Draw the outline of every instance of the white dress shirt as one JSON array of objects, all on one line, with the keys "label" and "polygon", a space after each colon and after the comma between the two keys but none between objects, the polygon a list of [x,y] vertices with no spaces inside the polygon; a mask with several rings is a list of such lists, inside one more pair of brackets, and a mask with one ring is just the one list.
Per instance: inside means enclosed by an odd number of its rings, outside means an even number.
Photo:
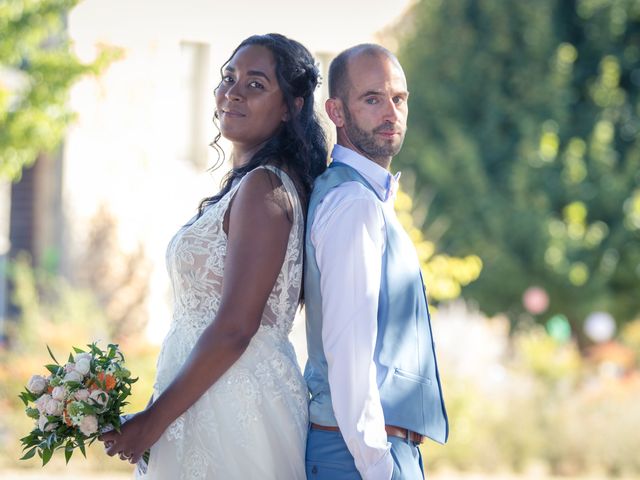
[{"label": "white dress shirt", "polygon": [[315,249],[317,264],[321,273],[322,314],[323,318],[322,335],[323,346],[328,365],[328,376],[333,408],[339,428],[361,476],[366,480],[390,480],[393,470],[393,461],[384,426],[385,422],[376,379],[376,366],[373,359],[377,335],[377,320],[378,300],[381,278],[381,262],[385,247],[383,208],[387,215],[395,215],[393,207],[398,179],[381,166],[349,149],[336,145],[331,153],[334,161],[344,163],[356,169],[385,200],[381,202],[371,190],[356,181],[346,182],[331,190],[317,207],[315,219],[311,227],[311,241]]}]

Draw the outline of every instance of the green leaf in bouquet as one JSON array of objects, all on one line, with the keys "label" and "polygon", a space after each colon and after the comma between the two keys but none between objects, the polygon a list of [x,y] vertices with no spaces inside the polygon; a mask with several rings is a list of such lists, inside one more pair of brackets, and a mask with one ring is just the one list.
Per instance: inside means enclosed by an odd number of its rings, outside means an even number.
[{"label": "green leaf in bouquet", "polygon": [[25,447],[23,448],[27,448],[34,445],[37,445],[38,441],[37,434],[38,429],[34,429],[30,434],[21,438],[20,441]]},{"label": "green leaf in bouquet", "polygon": [[36,408],[28,407],[27,407],[25,411],[25,412],[29,418],[36,419],[36,421],[39,417],[40,413]]},{"label": "green leaf in bouquet", "polygon": [[70,353],[68,357],[68,360],[66,360],[70,363],[74,362],[74,359],[72,354]]},{"label": "green leaf in bouquet", "polygon": [[72,456],[73,452],[74,446],[73,442],[70,440],[66,443],[65,450],[65,461],[67,465],[69,461]]},{"label": "green leaf in bouquet", "polygon": [[55,375],[58,374],[58,373],[61,368],[63,368],[56,364],[48,364],[44,366],[49,372]]},{"label": "green leaf in bouquet", "polygon": [[54,361],[55,363],[59,365],[59,363],[53,354],[49,346],[47,344],[46,347],[51,357]]},{"label": "green leaf in bouquet", "polygon": [[78,446],[81,452],[86,459],[86,454],[84,438],[83,438],[80,433],[76,438]]},{"label": "green leaf in bouquet", "polygon": [[57,436],[54,431],[47,437],[46,442],[46,448],[49,449],[53,450],[57,441]]},{"label": "green leaf in bouquet", "polygon": [[86,353],[85,351],[77,347],[73,347],[74,352],[78,354],[81,353]]},{"label": "green leaf in bouquet", "polygon": [[82,382],[72,381],[66,381],[65,384],[69,390],[74,391],[83,387],[83,383]]},{"label": "green leaf in bouquet", "polygon": [[25,391],[20,393],[19,397],[23,402],[25,406],[28,406],[29,402],[34,401],[33,396],[25,387]]},{"label": "green leaf in bouquet", "polygon": [[53,449],[47,448],[42,450],[42,460],[43,462],[42,466],[44,466],[49,462],[51,458],[53,453]]},{"label": "green leaf in bouquet", "polygon": [[[20,459],[21,460],[27,460],[35,456],[37,449],[37,447],[33,447],[25,453]],[[27,448],[29,447],[24,447]]]}]

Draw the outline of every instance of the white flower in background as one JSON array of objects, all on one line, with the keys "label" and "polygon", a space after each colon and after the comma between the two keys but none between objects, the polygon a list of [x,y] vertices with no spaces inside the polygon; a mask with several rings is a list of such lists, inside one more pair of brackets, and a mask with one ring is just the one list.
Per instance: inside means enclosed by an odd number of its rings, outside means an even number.
[{"label": "white flower in background", "polygon": [[80,431],[85,435],[90,435],[97,432],[98,427],[98,423],[97,419],[95,415],[87,415],[83,417],[79,424]]},{"label": "white flower in background", "polygon": [[89,397],[96,406],[102,407],[106,406],[106,405],[108,401],[108,394],[102,390],[98,389],[91,392]]},{"label": "white flower in background", "polygon": [[43,376],[39,375],[33,375],[30,379],[27,385],[27,388],[31,393],[38,394],[42,393],[47,387],[47,380]]},{"label": "white flower in background", "polygon": [[58,386],[54,388],[53,389],[51,395],[54,400],[61,401],[65,400],[67,394],[67,390],[66,387],[62,386]]},{"label": "white flower in background", "polygon": [[63,412],[63,403],[59,401],[52,398],[47,402],[45,409],[45,410],[48,415],[53,415],[58,416],[62,414]]},{"label": "white flower in background", "polygon": [[44,394],[36,400],[35,405],[38,410],[41,414],[45,414],[47,404],[49,400],[51,400],[52,397],[48,394]]},{"label": "white flower in background", "polygon": [[89,399],[90,393],[88,389],[81,389],[77,391],[76,391],[74,395],[75,399],[79,401],[86,401]]},{"label": "white flower in background", "polygon": [[75,371],[78,372],[84,376],[85,375],[89,373],[90,369],[90,360],[85,358],[81,358],[80,360],[76,360],[75,367]]},{"label": "white flower in background", "polygon": [[83,379],[83,375],[77,371],[73,370],[65,374],[63,381],[66,382],[74,381],[75,382],[81,382]]}]

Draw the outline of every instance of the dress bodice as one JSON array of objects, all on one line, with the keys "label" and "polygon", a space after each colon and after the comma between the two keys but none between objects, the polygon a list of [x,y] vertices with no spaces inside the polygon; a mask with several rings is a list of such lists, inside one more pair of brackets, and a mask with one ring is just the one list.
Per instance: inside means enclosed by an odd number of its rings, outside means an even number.
[{"label": "dress bodice", "polygon": [[[232,199],[246,177],[242,178],[231,190],[216,203],[208,207],[201,216],[180,229],[172,239],[167,249],[166,260],[173,291],[174,311],[172,328],[190,327],[201,330],[213,321],[220,305],[224,267],[227,249],[227,236],[223,228],[224,217]],[[302,277],[302,244],[304,233],[304,222],[302,209],[295,185],[284,171],[272,166],[259,167],[266,168],[278,176],[292,206],[293,216],[286,253],[282,267],[264,310],[260,328],[269,327],[279,334],[287,336],[290,331],[299,302]]]}]

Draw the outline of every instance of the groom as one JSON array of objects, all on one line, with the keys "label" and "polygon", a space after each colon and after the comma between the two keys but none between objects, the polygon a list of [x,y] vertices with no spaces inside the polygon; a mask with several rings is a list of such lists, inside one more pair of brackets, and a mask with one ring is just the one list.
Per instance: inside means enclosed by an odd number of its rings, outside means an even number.
[{"label": "groom", "polygon": [[363,44],[346,50],[333,60],[329,72],[329,97],[325,109],[337,129],[337,142],[332,153],[333,162],[324,174],[316,180],[309,207],[306,241],[305,294],[308,354],[305,376],[311,395],[306,467],[308,479],[423,479],[424,474],[418,446],[426,436],[444,444],[448,435],[448,422],[442,394],[432,338],[429,313],[417,255],[410,239],[397,220],[393,207],[398,177],[388,173],[392,158],[401,148],[406,130],[408,92],[403,70],[395,56],[379,45]]}]

